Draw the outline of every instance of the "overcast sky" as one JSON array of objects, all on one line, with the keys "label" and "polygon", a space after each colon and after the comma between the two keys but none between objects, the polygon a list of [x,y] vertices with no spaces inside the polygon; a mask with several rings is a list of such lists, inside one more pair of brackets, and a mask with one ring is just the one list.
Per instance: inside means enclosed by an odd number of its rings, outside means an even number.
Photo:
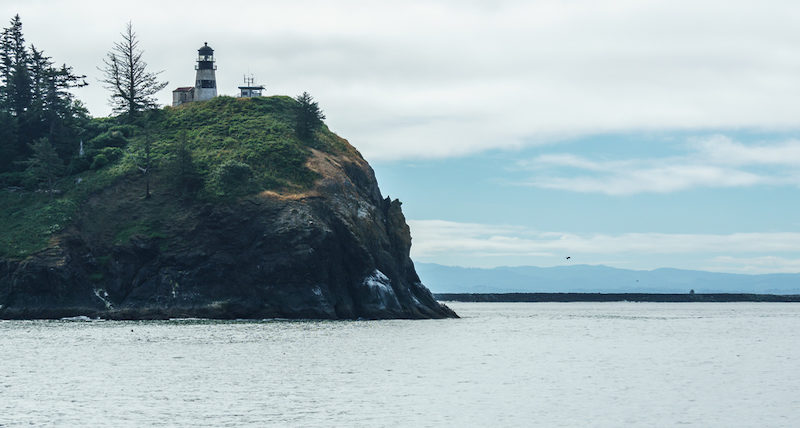
[{"label": "overcast sky", "polygon": [[308,90],[324,108],[330,128],[353,143],[374,166],[384,192],[403,200],[415,240],[413,256],[419,260],[475,266],[512,264],[557,265],[569,254],[580,262],[644,269],[666,266],[744,272],[800,272],[800,224],[795,220],[800,179],[800,3],[788,1],[366,1],[184,1],[80,1],[4,0],[0,5],[0,19],[20,13],[27,41],[88,77],[90,86],[76,92],[96,117],[110,113],[96,67],[130,19],[150,66],[171,83],[159,99],[169,104],[172,88],[193,84],[195,52],[205,41],[216,50],[219,92],[233,95],[244,73],[252,73],[270,94],[296,95]]}]

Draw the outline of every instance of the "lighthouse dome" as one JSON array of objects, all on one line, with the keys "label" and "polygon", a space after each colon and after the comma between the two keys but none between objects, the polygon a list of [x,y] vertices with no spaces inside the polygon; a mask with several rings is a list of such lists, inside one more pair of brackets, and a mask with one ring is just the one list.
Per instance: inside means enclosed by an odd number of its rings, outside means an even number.
[{"label": "lighthouse dome", "polygon": [[203,44],[205,45],[199,49],[198,48],[198,53],[201,55],[213,55],[213,51],[214,52],[212,48],[208,46],[207,42]]}]

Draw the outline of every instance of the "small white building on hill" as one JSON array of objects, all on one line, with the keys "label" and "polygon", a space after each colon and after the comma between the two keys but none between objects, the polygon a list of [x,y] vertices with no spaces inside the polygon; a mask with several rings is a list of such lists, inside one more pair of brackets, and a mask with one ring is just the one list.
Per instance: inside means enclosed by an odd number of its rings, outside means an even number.
[{"label": "small white building on hill", "polygon": [[240,91],[239,97],[258,97],[262,96],[262,92],[264,89],[264,85],[254,85],[254,77],[250,76],[251,77],[245,76],[244,79],[244,85],[238,87]]}]

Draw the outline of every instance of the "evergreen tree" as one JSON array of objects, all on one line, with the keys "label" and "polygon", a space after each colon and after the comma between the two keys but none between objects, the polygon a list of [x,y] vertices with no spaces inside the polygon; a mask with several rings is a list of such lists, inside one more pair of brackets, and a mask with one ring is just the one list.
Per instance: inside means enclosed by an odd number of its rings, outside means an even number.
[{"label": "evergreen tree", "polygon": [[169,82],[158,82],[158,76],[161,72],[152,73],[147,71],[147,64],[142,58],[143,52],[139,47],[139,43],[132,28],[130,21],[122,34],[122,41],[115,43],[112,49],[104,60],[104,67],[100,69],[105,75],[102,81],[111,92],[110,102],[115,112],[127,114],[129,122],[133,122],[140,111],[158,107],[157,100],[152,96],[165,87]]},{"label": "evergreen tree", "polygon": [[[44,66],[39,73],[33,73],[33,80],[36,87],[34,91],[41,98],[35,98],[35,105],[40,111],[41,125],[40,132],[45,133],[63,159],[68,159],[77,154],[79,142],[79,136],[89,119],[88,111],[74,96],[68,89],[86,85],[85,76],[73,75],[72,68],[64,64],[56,69],[48,57],[39,52],[36,56],[41,56]],[[32,46],[32,52],[37,53]]]},{"label": "evergreen tree", "polygon": [[10,22],[10,27],[4,29],[0,35],[0,76],[3,82],[2,101],[3,107],[13,115],[18,117],[24,113],[30,105],[32,95],[31,90],[31,80],[28,68],[29,62],[29,57],[22,31],[21,18],[17,14]]},{"label": "evergreen tree", "polygon": [[150,188],[150,180],[153,166],[152,147],[152,141],[149,126],[145,125],[145,137],[142,146],[143,153],[138,158],[137,167],[142,173],[145,179],[146,186],[145,199],[149,199],[151,197]]},{"label": "evergreen tree", "polygon": [[[7,172],[13,169],[14,162],[17,158],[17,153],[16,146],[17,136],[16,121],[14,117],[6,111],[0,110],[0,173]],[[1,182],[6,180],[0,180]]]},{"label": "evergreen tree", "polygon": [[50,195],[51,199],[55,191],[56,180],[62,175],[65,169],[64,164],[58,155],[55,149],[47,138],[41,138],[31,145],[32,156],[28,160],[23,162],[26,166],[26,171],[34,182],[41,185],[43,184]]},{"label": "evergreen tree", "polygon": [[314,131],[322,124],[325,117],[317,102],[313,100],[312,96],[306,92],[302,92],[304,93],[294,99],[298,102],[295,113],[295,130],[298,138],[302,140],[307,140],[313,137]]},{"label": "evergreen tree", "polygon": [[184,194],[196,192],[202,184],[201,180],[197,172],[191,152],[188,146],[186,131],[182,131],[174,148],[174,158],[170,166],[170,174],[172,177],[172,182],[177,186],[179,191]]},{"label": "evergreen tree", "polygon": [[29,76],[27,66],[27,53],[25,49],[20,17],[16,15],[11,21],[9,27],[2,30],[0,34],[0,109],[5,117],[0,119],[9,128],[4,132],[6,139],[2,140],[3,147],[1,151],[11,157],[4,164],[9,169],[16,161],[27,157],[28,149],[26,140],[19,135],[24,121],[20,116],[26,109],[30,96]]}]

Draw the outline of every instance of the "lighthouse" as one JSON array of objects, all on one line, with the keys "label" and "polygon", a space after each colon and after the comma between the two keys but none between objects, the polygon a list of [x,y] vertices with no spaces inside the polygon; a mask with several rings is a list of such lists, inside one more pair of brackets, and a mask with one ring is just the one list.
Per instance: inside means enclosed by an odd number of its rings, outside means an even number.
[{"label": "lighthouse", "polygon": [[195,66],[196,72],[196,77],[194,91],[194,101],[201,101],[208,100],[217,96],[217,90],[215,73],[216,67],[214,57],[214,50],[206,43],[198,51],[197,65]]}]

